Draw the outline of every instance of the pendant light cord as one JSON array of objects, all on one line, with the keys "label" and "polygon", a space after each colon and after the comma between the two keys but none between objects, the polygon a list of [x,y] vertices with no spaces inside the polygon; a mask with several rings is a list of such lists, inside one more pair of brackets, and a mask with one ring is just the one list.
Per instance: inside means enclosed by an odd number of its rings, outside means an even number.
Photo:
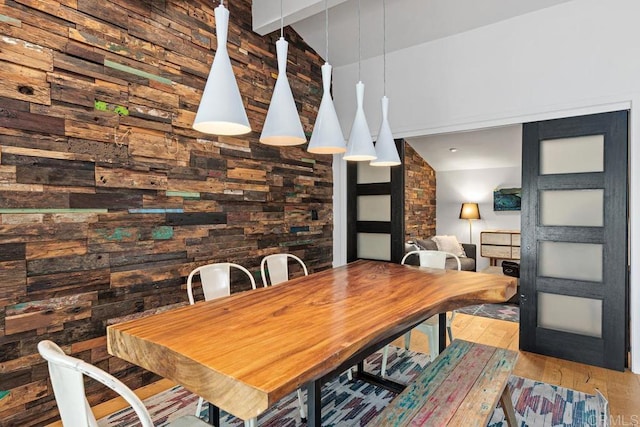
[{"label": "pendant light cord", "polygon": [[358,0],[358,78],[360,82],[361,80],[361,24],[360,7],[361,3],[360,0]]},{"label": "pendant light cord", "polygon": [[325,0],[325,28],[326,48],[326,61],[328,64],[329,60],[329,34],[328,13],[328,0]]},{"label": "pendant light cord", "polygon": [[283,24],[284,20],[283,13],[283,0],[281,0],[280,3],[281,21],[281,38],[283,38]]},{"label": "pendant light cord", "polygon": [[386,0],[383,0],[383,95],[387,96],[386,95]]}]

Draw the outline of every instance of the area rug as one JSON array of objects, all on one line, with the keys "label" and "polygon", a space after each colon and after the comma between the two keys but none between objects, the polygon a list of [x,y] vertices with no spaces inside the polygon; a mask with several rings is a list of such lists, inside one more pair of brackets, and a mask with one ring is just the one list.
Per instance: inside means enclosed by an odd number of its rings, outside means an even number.
[{"label": "area rug", "polygon": [[[515,412],[520,426],[598,426],[602,411],[600,400],[595,396],[519,377],[511,376],[510,381]],[[322,427],[343,427],[366,426],[392,399],[396,394],[361,381],[350,381],[345,372],[322,387]],[[166,426],[172,419],[194,413],[198,397],[178,385],[144,401],[157,427]],[[389,354],[388,377],[401,382],[409,382],[428,364],[428,356],[391,346]],[[304,426],[299,413],[296,393],[292,393],[258,418],[259,427],[291,427]],[[98,420],[99,427],[133,427],[137,421],[132,409],[128,408]],[[376,352],[365,361],[365,369],[371,372],[380,372],[381,354]],[[488,426],[493,427],[506,426],[502,409],[497,407]],[[243,422],[232,416],[223,413],[222,426],[243,426]],[[207,416],[207,404],[200,415],[204,420]]]},{"label": "area rug", "polygon": [[[601,394],[592,395],[516,376],[511,376],[509,382],[512,391],[511,396],[519,426],[604,426],[609,419],[608,408],[608,403]],[[490,427],[507,427],[503,410],[497,407],[488,425]]]},{"label": "area rug", "polygon": [[456,312],[489,318],[514,322],[519,322],[519,306],[514,304],[481,304],[479,305],[475,305],[464,307],[460,309],[456,309]]}]

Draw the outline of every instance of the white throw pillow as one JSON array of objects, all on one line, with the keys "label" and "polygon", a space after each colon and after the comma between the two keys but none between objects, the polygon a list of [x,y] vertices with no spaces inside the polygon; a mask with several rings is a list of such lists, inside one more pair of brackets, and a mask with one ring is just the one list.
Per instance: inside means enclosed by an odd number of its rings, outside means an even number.
[{"label": "white throw pillow", "polygon": [[457,240],[457,237],[453,235],[443,235],[441,236],[435,236],[431,239],[435,241],[439,251],[449,252],[458,256],[459,257],[467,257],[462,246]]}]

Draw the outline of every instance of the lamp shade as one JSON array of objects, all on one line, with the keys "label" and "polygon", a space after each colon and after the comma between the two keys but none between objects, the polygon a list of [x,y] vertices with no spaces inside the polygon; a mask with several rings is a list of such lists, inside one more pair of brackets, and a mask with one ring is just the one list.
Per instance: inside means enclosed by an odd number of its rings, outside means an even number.
[{"label": "lamp shade", "polygon": [[308,148],[306,151],[317,154],[331,154],[344,153],[346,150],[346,145],[332,98],[330,92],[332,67],[329,63],[325,63],[322,67],[323,94]]},{"label": "lamp shade", "polygon": [[395,142],[392,135],[388,120],[388,112],[389,100],[387,96],[383,96],[381,99],[382,113],[382,121],[375,146],[375,150],[377,158],[369,163],[372,166],[396,166],[401,164],[400,158],[397,149]]},{"label": "lamp shade", "polygon": [[227,39],[229,16],[229,11],[222,4],[214,9],[216,24],[216,34],[218,45],[193,125],[194,129],[200,132],[219,135],[239,135],[249,133],[251,129],[236,80],[234,75],[227,49]]},{"label": "lamp shade", "polygon": [[477,203],[462,203],[459,218],[462,219],[466,219],[470,220],[477,219],[481,219],[480,213],[479,211],[479,207]]},{"label": "lamp shade", "polygon": [[278,74],[262,132],[259,141],[264,144],[278,146],[290,146],[302,144],[307,141],[303,129],[289,83],[286,74],[286,70],[288,43],[282,36],[276,43],[278,67]]},{"label": "lamp shade", "polygon": [[368,161],[376,159],[376,153],[373,142],[366,119],[363,107],[364,91],[364,84],[360,81],[356,84],[357,106],[356,113],[347,145],[347,150],[343,158],[349,161]]}]

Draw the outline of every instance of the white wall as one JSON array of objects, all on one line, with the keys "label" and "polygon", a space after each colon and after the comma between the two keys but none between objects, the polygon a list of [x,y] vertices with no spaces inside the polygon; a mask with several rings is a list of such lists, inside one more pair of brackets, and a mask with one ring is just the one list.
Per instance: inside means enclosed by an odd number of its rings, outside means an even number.
[{"label": "white wall", "polygon": [[[446,38],[395,52],[387,56],[387,94],[390,99],[389,121],[395,137],[406,137],[493,126],[630,108],[640,104],[640,38],[640,2],[636,0],[576,0]],[[630,118],[630,194],[631,292],[632,366],[633,372],[640,373],[640,249],[640,167],[640,108],[632,108]],[[355,84],[358,78],[358,64],[334,69],[334,93],[336,109],[347,137],[355,111]],[[380,118],[379,104],[382,93],[382,58],[363,61],[361,78],[366,85],[365,112],[372,132],[377,132]],[[346,201],[335,199],[335,221],[346,221]],[[345,234],[335,245],[346,245]],[[337,188],[345,185],[344,181],[336,181]],[[345,168],[343,161],[336,167]]]},{"label": "white wall", "polygon": [[459,241],[463,243],[469,243],[469,221],[459,219],[460,206],[462,202],[475,202],[479,204],[481,219],[472,221],[472,240],[477,246],[477,270],[479,271],[489,266],[489,259],[480,257],[480,249],[479,244],[481,231],[491,229],[514,230],[520,230],[520,211],[498,212],[493,211],[493,190],[497,188],[515,188],[521,186],[521,168],[516,167],[512,168],[502,168],[437,172],[436,177],[437,182],[436,191],[436,234],[456,235]]},{"label": "white wall", "polygon": [[[446,131],[482,127],[486,121],[517,122],[516,117],[544,114],[629,99],[630,94],[640,92],[640,26],[636,23],[640,12],[640,3],[636,0],[575,0],[474,30],[387,54],[387,94],[390,99],[389,118],[394,135],[411,136],[439,133]],[[336,108],[346,135],[348,136],[355,111],[355,84],[358,79],[358,63],[334,69],[334,93]],[[362,61],[361,78],[366,87],[365,110],[372,133],[377,132],[380,120],[380,98],[382,94],[382,57]]]}]

